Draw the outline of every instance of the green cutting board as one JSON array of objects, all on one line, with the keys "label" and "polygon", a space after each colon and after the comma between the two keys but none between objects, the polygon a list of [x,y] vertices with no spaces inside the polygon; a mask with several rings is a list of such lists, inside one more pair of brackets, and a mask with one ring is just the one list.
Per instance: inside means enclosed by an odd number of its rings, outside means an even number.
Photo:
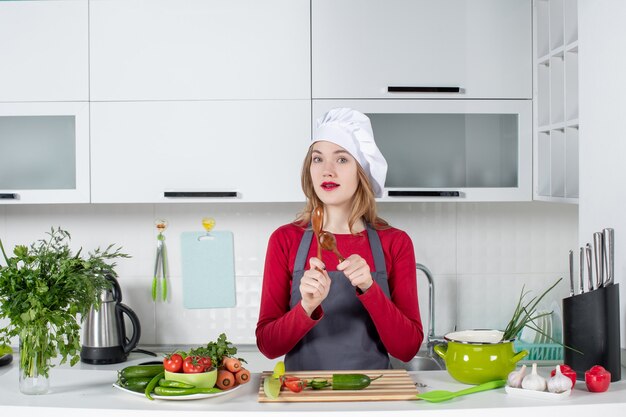
[{"label": "green cutting board", "polygon": [[183,304],[185,308],[192,309],[227,308],[236,306],[235,270],[234,265],[234,245],[232,232],[226,231],[211,231],[208,239],[206,232],[182,232],[181,237],[181,247],[183,294]]}]

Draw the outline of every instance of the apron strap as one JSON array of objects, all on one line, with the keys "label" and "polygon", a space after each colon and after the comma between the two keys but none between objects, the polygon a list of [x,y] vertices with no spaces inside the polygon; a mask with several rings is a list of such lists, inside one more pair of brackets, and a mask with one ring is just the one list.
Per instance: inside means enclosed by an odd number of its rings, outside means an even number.
[{"label": "apron strap", "polygon": [[304,270],[307,258],[312,240],[313,236],[313,232],[311,229],[307,229],[304,234],[300,242],[295,261],[294,266],[294,271]]}]

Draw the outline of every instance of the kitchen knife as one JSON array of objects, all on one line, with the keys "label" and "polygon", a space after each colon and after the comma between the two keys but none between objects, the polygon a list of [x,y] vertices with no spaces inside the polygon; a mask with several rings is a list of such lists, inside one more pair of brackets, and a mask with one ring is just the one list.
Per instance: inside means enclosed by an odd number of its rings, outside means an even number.
[{"label": "kitchen knife", "polygon": [[594,240],[594,250],[596,270],[596,280],[594,285],[594,289],[598,289],[602,286],[604,277],[604,261],[603,238],[603,234],[600,232],[595,232],[593,236]]},{"label": "kitchen knife", "polygon": [[580,294],[584,294],[584,280],[585,258],[585,249],[584,247],[580,247],[579,254],[579,288]]},{"label": "kitchen knife", "polygon": [[575,292],[574,281],[573,260],[573,250],[569,250],[569,267],[570,287],[570,296],[574,296]]},{"label": "kitchen knife", "polygon": [[606,278],[603,283],[603,286],[607,286],[613,283],[614,279],[614,228],[604,228],[603,231],[603,236],[604,254],[605,262]]},{"label": "kitchen knife", "polygon": [[590,243],[586,243],[586,258],[588,278],[588,290],[589,292],[593,290],[593,277],[592,256],[592,251]]}]

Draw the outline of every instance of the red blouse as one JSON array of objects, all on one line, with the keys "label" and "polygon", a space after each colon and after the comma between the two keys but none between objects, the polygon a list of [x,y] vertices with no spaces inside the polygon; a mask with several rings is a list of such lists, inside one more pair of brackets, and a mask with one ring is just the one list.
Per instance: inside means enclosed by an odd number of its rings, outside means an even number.
[{"label": "red blouse", "polygon": [[[398,229],[391,228],[377,231],[383,249],[388,277],[388,282],[391,299],[387,298],[376,282],[362,295],[355,290],[355,295],[361,302],[370,315],[382,341],[389,354],[403,361],[408,361],[415,356],[423,340],[423,330],[418,305],[415,256],[412,241],[406,233]],[[279,227],[271,236],[268,245],[265,266],[259,318],[256,330],[257,346],[264,355],[271,359],[281,356],[293,349],[300,339],[323,318],[323,311],[320,305],[309,318],[300,304],[290,311],[291,285],[296,255],[300,242],[305,230],[293,223]],[[338,250],[347,257],[352,254],[358,254],[367,262],[371,270],[375,270],[374,261],[366,231],[360,235],[336,234]],[[338,259],[334,254],[323,250],[322,259],[328,271],[336,270]],[[308,258],[316,256],[317,248],[316,240],[312,239],[304,269],[309,269]]]}]

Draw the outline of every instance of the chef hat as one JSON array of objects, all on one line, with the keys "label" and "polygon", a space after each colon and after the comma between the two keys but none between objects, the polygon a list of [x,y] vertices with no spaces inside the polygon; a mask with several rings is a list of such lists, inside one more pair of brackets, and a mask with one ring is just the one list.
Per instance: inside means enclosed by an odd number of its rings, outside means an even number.
[{"label": "chef hat", "polygon": [[350,153],[359,163],[369,177],[376,197],[382,197],[387,170],[387,162],[375,143],[372,128],[369,118],[361,112],[348,108],[337,108],[329,111],[316,121],[316,125],[313,133],[312,142],[323,141],[331,142],[340,146]]}]

